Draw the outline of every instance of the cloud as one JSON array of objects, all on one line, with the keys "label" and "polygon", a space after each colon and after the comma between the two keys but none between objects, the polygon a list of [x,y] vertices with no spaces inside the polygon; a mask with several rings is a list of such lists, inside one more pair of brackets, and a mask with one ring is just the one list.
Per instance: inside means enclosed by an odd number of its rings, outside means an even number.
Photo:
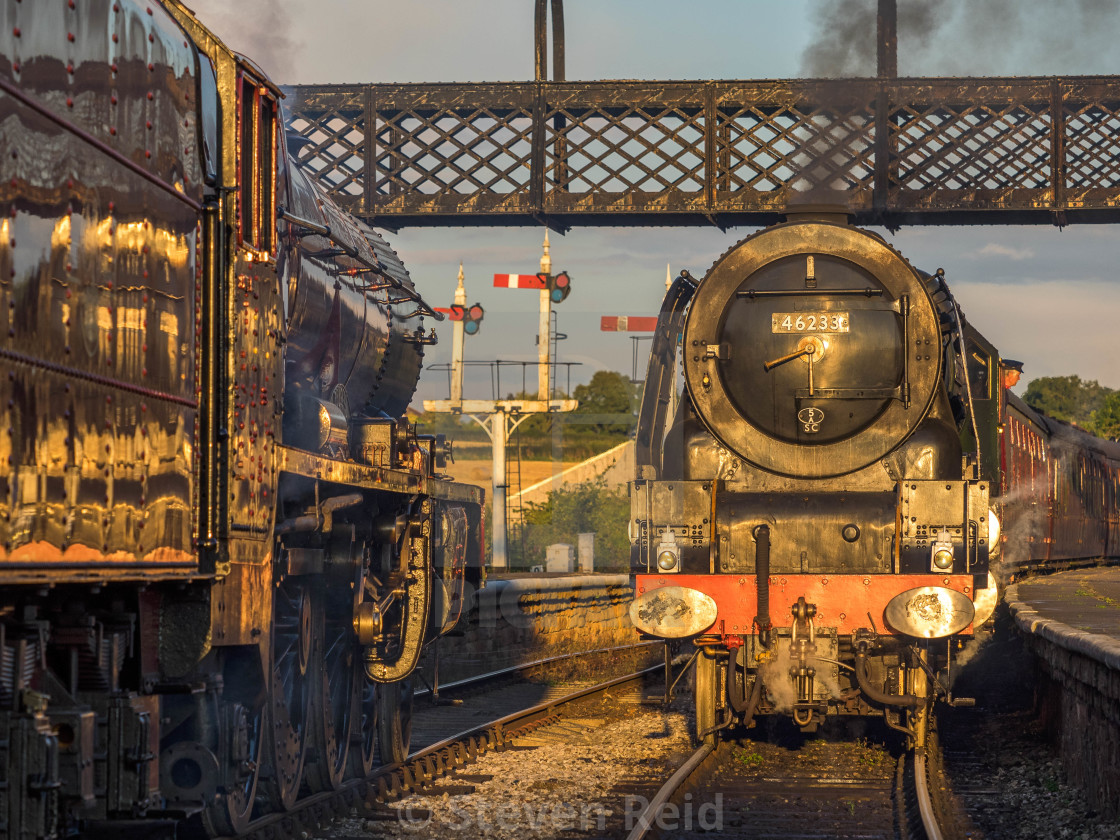
[{"label": "cloud", "polygon": [[1034,250],[1029,248],[1016,248],[994,242],[990,242],[972,254],[966,256],[983,257],[989,256],[998,257],[1004,257],[1016,261],[1035,258],[1035,254]]},{"label": "cloud", "polygon": [[1005,284],[973,281],[954,284],[954,292],[970,322],[995,345],[1003,356],[1024,361],[1024,382],[1044,376],[1078,375],[1084,380],[1096,380],[1107,387],[1120,389],[1120,341],[1116,339],[1115,324],[1120,308],[1120,286],[1068,278],[1043,281],[1024,282],[1012,290]]}]

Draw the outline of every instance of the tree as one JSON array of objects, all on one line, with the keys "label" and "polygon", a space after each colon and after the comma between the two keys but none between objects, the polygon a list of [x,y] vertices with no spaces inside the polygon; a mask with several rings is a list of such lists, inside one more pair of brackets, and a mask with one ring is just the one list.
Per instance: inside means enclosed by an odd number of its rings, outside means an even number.
[{"label": "tree", "polygon": [[1076,375],[1060,377],[1044,377],[1032,380],[1029,384],[1024,395],[1024,401],[1033,408],[1056,419],[1076,424],[1087,429],[1093,429],[1093,414],[1101,408],[1106,398],[1115,392],[1095,381],[1083,381]]},{"label": "tree", "polygon": [[[586,415],[624,415],[635,418],[632,396],[633,388],[629,379],[621,373],[613,371],[597,371],[587,385],[580,385],[575,388],[572,396],[580,402],[576,413]],[[629,434],[633,422],[600,422],[591,424],[587,428],[602,434],[623,435]]]},{"label": "tree", "polygon": [[1114,391],[1104,399],[1099,409],[1093,413],[1093,433],[1101,437],[1115,440],[1120,439],[1120,392]]}]

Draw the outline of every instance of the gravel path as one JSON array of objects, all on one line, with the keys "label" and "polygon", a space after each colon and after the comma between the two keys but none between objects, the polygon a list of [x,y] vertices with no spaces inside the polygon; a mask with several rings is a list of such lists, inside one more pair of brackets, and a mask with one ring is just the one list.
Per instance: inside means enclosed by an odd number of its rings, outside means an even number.
[{"label": "gravel path", "polygon": [[429,792],[392,803],[373,819],[349,819],[334,826],[321,836],[338,840],[373,837],[410,838],[494,838],[498,840],[590,836],[613,833],[624,824],[627,810],[636,815],[641,809],[638,800],[626,801],[625,796],[648,796],[651,792],[631,785],[631,776],[638,767],[643,778],[662,779],[689,753],[689,719],[681,709],[663,715],[658,707],[639,706],[632,697],[620,697],[585,706],[559,723],[516,741],[513,749],[486,754],[480,761],[436,783]]}]

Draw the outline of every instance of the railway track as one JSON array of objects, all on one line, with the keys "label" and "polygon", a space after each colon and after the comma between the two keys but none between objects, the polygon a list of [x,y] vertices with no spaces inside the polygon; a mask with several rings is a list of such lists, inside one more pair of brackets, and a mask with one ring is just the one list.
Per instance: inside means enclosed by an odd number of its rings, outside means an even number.
[{"label": "railway track", "polygon": [[662,837],[685,838],[708,836],[716,829],[721,837],[753,839],[880,838],[884,840],[947,840],[958,835],[954,821],[936,794],[943,789],[940,776],[941,759],[934,741],[928,751],[894,752],[862,738],[842,741],[814,740],[794,745],[797,736],[787,732],[777,742],[746,739],[703,745],[690,755],[653,796],[628,827],[627,840],[645,840]]},{"label": "railway track", "polygon": [[[472,763],[489,751],[506,749],[515,738],[523,737],[541,727],[559,722],[568,705],[608,692],[634,689],[663,670],[664,664],[648,666],[619,677],[600,682],[568,679],[552,685],[528,680],[526,674],[586,662],[596,657],[653,651],[662,646],[662,642],[645,642],[636,644],[552,657],[479,675],[416,693],[419,703],[432,702],[431,708],[418,710],[412,717],[414,750],[403,763],[381,766],[364,779],[351,781],[337,790],[303,797],[292,810],[260,817],[241,837],[247,840],[276,840],[312,837],[341,817],[364,814],[376,817],[385,813],[379,806],[421,789],[450,772]],[[479,707],[486,711],[480,721]]]}]

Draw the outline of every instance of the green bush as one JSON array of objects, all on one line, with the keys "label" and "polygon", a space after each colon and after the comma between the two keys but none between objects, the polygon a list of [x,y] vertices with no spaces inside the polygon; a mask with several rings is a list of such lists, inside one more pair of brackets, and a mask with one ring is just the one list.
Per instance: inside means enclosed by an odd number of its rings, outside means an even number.
[{"label": "green bush", "polygon": [[511,522],[509,541],[510,569],[528,570],[532,566],[545,564],[547,546],[558,542],[578,546],[578,533],[595,532],[595,571],[627,571],[629,567],[629,543],[626,524],[629,518],[630,504],[625,488],[608,488],[602,477],[569,488],[553,491],[544,504],[529,504],[523,514],[523,526],[519,529],[516,522]]}]

